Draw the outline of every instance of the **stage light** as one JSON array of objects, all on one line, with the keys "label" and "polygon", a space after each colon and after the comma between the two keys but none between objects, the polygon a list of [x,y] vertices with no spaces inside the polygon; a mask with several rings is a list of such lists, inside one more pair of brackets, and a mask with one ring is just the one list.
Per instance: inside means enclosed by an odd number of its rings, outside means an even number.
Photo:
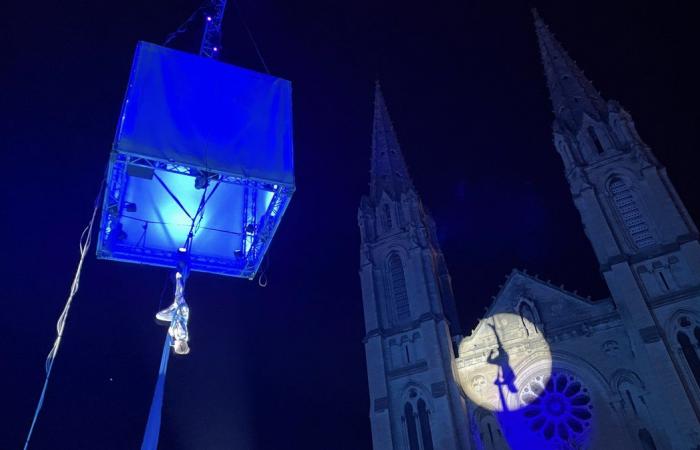
[{"label": "stage light", "polygon": [[464,391],[473,402],[488,410],[498,412],[518,410],[526,406],[520,400],[520,392],[530,380],[533,373],[542,376],[545,384],[549,379],[552,369],[552,360],[550,348],[541,330],[526,318],[510,313],[500,313],[482,320],[470,337],[464,339],[460,344],[458,366],[459,381]]}]

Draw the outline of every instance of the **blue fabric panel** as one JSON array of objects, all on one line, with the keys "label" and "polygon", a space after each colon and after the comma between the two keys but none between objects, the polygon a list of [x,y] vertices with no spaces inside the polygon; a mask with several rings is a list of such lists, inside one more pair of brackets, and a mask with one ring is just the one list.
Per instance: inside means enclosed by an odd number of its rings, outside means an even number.
[{"label": "blue fabric panel", "polygon": [[117,151],[243,177],[292,186],[294,182],[292,133],[291,84],[286,80],[243,69],[214,60],[140,41],[135,54],[130,79],[113,147]]},{"label": "blue fabric panel", "polygon": [[161,423],[162,408],[168,361],[170,353],[171,336],[166,334],[159,370],[159,372],[154,393],[142,444],[141,450],[156,450],[158,446],[159,434]]}]

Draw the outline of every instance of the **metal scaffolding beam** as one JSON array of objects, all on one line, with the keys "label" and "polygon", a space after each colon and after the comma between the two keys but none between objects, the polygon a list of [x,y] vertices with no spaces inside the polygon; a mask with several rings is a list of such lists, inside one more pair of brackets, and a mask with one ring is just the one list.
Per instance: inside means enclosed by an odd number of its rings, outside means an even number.
[{"label": "metal scaffolding beam", "polygon": [[202,56],[213,58],[217,57],[221,49],[222,22],[226,5],[226,0],[211,0],[211,6],[205,17],[205,25],[199,53]]}]

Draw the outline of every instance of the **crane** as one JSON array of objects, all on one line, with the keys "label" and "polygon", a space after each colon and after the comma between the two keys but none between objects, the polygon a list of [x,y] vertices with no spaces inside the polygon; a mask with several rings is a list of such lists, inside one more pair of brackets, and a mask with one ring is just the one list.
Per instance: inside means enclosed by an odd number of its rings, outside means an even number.
[{"label": "crane", "polygon": [[221,49],[221,39],[222,23],[227,0],[211,0],[211,5],[206,16],[204,31],[199,52],[200,56],[212,58],[216,58]]}]

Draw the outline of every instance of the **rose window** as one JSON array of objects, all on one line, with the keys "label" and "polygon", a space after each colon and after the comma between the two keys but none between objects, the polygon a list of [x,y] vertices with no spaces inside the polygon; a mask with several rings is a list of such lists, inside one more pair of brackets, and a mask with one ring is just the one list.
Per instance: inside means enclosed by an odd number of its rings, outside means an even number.
[{"label": "rose window", "polygon": [[538,376],[525,385],[520,394],[520,401],[526,406],[521,410],[531,431],[539,433],[547,440],[557,440],[564,443],[579,442],[591,425],[592,409],[591,399],[587,388],[576,378],[568,374],[554,372],[548,381],[545,376]]}]

